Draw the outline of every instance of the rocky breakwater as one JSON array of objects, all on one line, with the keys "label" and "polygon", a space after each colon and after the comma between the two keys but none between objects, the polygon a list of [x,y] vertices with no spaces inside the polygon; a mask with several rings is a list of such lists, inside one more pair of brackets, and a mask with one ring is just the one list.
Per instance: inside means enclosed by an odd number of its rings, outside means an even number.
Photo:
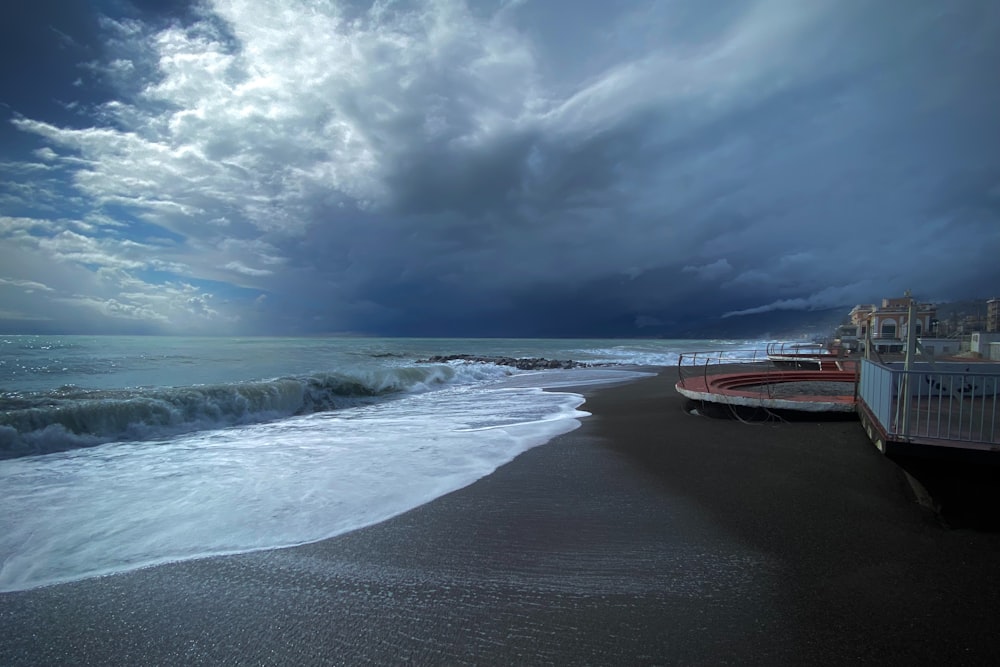
[{"label": "rocky breakwater", "polygon": [[513,367],[522,370],[565,369],[590,366],[590,364],[569,360],[551,360],[543,358],[519,358],[457,354],[453,355],[434,355],[427,359],[418,360],[418,363],[445,363],[453,361],[462,361],[478,363],[490,363],[498,365]]}]

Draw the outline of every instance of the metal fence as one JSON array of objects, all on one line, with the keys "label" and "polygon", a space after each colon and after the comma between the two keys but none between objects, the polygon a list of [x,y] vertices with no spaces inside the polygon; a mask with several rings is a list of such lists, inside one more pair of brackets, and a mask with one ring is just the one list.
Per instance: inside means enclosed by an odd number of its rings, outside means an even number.
[{"label": "metal fence", "polygon": [[889,439],[902,442],[915,441],[948,444],[975,443],[992,445],[1000,443],[1000,364],[916,363],[908,371],[898,364],[882,364],[866,359],[861,364],[859,398],[877,420]]}]

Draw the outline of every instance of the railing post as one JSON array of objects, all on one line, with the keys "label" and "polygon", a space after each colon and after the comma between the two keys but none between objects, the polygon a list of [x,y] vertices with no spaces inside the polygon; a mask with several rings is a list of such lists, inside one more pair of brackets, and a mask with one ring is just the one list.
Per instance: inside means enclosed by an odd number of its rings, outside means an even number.
[{"label": "railing post", "polygon": [[916,328],[914,322],[916,311],[915,299],[910,298],[907,313],[907,327],[906,354],[904,362],[904,373],[902,387],[904,392],[902,404],[903,420],[900,430],[901,435],[905,436],[909,435],[910,410],[911,402],[911,384],[910,380],[913,361],[916,351]]}]

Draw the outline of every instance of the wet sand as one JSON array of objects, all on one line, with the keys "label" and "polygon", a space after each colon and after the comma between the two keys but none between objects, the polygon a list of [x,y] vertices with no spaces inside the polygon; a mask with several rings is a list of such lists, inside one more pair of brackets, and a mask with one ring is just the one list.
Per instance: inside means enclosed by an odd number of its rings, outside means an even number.
[{"label": "wet sand", "polygon": [[994,664],[1000,661],[1000,638],[993,613],[1000,605],[1000,534],[946,529],[934,514],[918,504],[902,470],[872,448],[856,422],[745,423],[689,415],[669,371],[655,378],[609,388],[586,388],[588,417],[581,428],[517,458],[487,478],[382,524],[325,541],[295,548],[187,562],[30,591],[0,595],[0,665],[48,665],[593,664]]}]

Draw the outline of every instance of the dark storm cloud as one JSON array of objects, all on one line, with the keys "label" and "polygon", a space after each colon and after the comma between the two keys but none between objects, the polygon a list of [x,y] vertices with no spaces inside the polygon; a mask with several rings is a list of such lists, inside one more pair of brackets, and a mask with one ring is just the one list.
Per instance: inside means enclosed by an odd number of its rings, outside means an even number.
[{"label": "dark storm cloud", "polygon": [[[760,326],[761,315],[848,307],[911,289],[923,299],[989,296],[1000,286],[1000,97],[995,64],[1000,61],[1000,7],[991,2],[702,2],[466,4],[453,0],[365,5],[217,0],[166,21],[162,12],[101,18],[108,44],[100,66],[121,92],[84,126],[17,109],[13,127],[36,143],[32,154],[5,157],[24,188],[0,191],[8,272],[0,286],[6,319],[37,317],[46,304],[106,321],[249,332],[361,331],[433,335],[654,335]],[[29,208],[36,195],[66,202],[61,215]],[[59,267],[45,280],[33,267],[43,262]],[[40,182],[22,176],[32,169],[54,175]],[[33,300],[14,294],[38,283]]]}]

